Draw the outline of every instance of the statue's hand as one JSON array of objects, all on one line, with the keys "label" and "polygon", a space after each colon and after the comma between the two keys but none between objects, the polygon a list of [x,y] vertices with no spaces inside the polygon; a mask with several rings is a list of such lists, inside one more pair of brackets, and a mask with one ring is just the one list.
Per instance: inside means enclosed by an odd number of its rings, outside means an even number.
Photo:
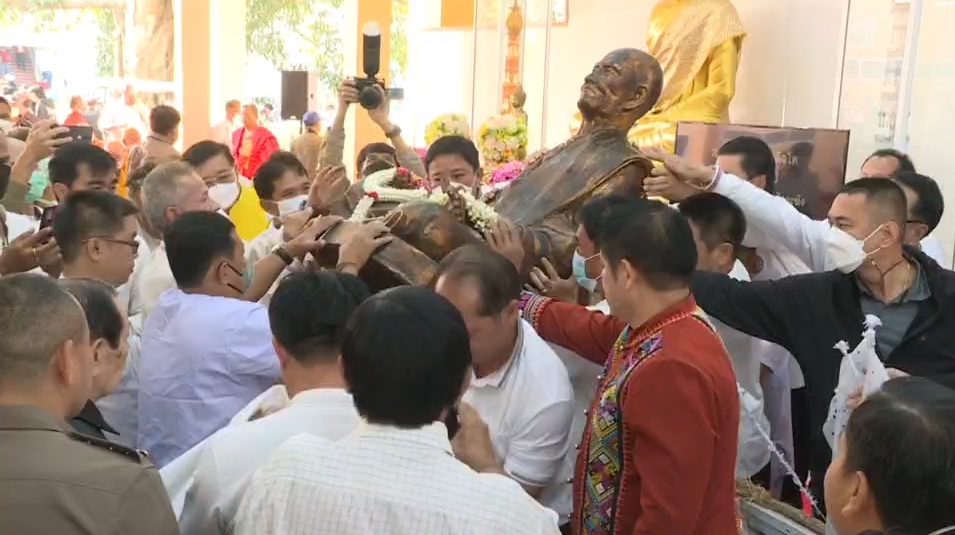
[{"label": "statue's hand", "polygon": [[450,185],[444,189],[443,189],[449,197],[446,207],[450,213],[454,216],[456,220],[462,224],[467,224],[467,210],[466,203],[463,197],[460,193],[459,188],[452,185]]}]

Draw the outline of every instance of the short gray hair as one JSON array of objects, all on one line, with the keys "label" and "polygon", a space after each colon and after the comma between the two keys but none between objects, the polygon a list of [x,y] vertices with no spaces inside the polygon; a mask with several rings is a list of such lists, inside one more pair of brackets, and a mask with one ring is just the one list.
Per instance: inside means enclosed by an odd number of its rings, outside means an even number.
[{"label": "short gray hair", "polygon": [[16,389],[27,388],[46,377],[54,353],[71,339],[76,345],[88,344],[86,319],[83,311],[76,299],[60,286],[56,280],[44,275],[32,274],[17,274],[0,278],[0,389]]},{"label": "short gray hair", "polygon": [[166,218],[166,209],[177,206],[184,200],[182,184],[184,178],[192,176],[195,172],[193,168],[185,162],[176,161],[160,164],[147,174],[143,182],[141,193],[143,204],[143,214],[146,220],[153,229],[161,235],[164,233],[170,222]]}]

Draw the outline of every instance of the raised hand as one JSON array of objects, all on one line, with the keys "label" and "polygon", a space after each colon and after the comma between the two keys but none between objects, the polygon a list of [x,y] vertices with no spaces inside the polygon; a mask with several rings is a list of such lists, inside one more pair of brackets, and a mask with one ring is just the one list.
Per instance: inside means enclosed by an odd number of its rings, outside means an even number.
[{"label": "raised hand", "polygon": [[289,253],[294,257],[300,258],[309,253],[315,253],[323,247],[325,243],[320,238],[321,235],[334,225],[340,222],[343,218],[335,216],[324,216],[308,221],[305,225],[300,233],[294,238],[286,243],[286,247]]},{"label": "raised hand", "polygon": [[350,185],[345,166],[325,166],[318,170],[310,188],[308,203],[317,214],[329,214],[331,205],[341,200],[347,192]]},{"label": "raised hand", "polygon": [[578,300],[578,296],[579,286],[573,277],[566,279],[561,278],[558,274],[552,263],[544,257],[541,261],[541,267],[534,266],[530,274],[530,280],[529,289],[543,295],[559,300],[576,304]]},{"label": "raised hand", "polygon": [[32,128],[28,136],[26,143],[25,153],[35,160],[38,161],[51,156],[57,148],[72,141],[67,135],[70,129],[61,126],[57,126],[55,121],[51,120],[43,120],[36,123]]},{"label": "raised hand", "polygon": [[8,244],[0,254],[0,275],[6,275],[30,271],[38,267],[48,267],[52,269],[61,262],[59,249],[52,235],[52,228],[48,227],[35,232],[31,230],[17,237]]},{"label": "raised hand", "polygon": [[350,78],[345,78],[341,83],[338,90],[339,96],[339,109],[347,109],[350,105],[358,102],[358,91],[354,79]]},{"label": "raised hand", "polygon": [[500,464],[496,457],[490,435],[489,428],[474,408],[462,401],[457,408],[460,426],[451,443],[454,456],[477,472],[502,472]]},{"label": "raised hand", "polygon": [[491,224],[490,228],[485,237],[491,248],[509,260],[520,272],[523,265],[525,254],[520,230],[512,223],[504,217],[499,216],[495,222]]},{"label": "raised hand", "polygon": [[353,271],[355,275],[361,269],[376,250],[392,241],[393,237],[389,233],[389,228],[385,223],[378,221],[373,221],[357,226],[345,238],[339,250],[338,268],[344,271]]}]

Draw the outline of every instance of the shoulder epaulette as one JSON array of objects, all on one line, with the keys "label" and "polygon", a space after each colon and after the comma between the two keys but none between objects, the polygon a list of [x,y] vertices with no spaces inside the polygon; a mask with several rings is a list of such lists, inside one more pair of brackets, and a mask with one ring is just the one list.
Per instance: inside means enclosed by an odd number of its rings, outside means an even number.
[{"label": "shoulder epaulette", "polygon": [[73,439],[94,447],[104,449],[123,456],[138,463],[142,463],[148,460],[148,456],[146,451],[128,447],[105,440],[99,439],[75,432],[72,432],[68,435]]}]

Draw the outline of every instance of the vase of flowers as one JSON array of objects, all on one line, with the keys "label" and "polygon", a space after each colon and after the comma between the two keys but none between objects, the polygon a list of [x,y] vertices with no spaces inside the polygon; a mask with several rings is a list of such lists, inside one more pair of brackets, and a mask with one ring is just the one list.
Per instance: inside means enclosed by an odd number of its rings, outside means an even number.
[{"label": "vase of flowers", "polygon": [[426,126],[425,133],[425,141],[429,145],[439,138],[450,135],[457,135],[470,138],[471,130],[468,117],[462,114],[454,113],[447,113],[439,116],[433,120]]},{"label": "vase of flowers", "polygon": [[480,127],[478,142],[486,167],[496,167],[517,160],[523,160],[526,155],[526,150],[528,139],[526,126],[513,115],[498,115],[490,118]]}]

